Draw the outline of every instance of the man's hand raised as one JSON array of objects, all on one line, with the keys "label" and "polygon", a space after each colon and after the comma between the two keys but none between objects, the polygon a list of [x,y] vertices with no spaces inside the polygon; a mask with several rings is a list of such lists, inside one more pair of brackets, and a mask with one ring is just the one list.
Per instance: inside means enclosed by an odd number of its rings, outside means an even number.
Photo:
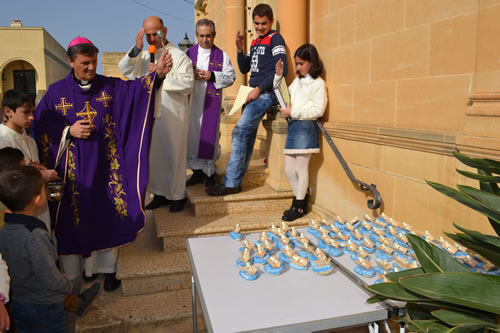
[{"label": "man's hand raised", "polygon": [[241,53],[242,51],[243,53],[244,37],[240,32],[238,29],[236,36],[236,42],[237,52]]},{"label": "man's hand raised", "polygon": [[144,37],[144,28],[141,28],[138,32],[136,36],[136,47],[141,50],[143,50],[142,49],[144,45],[143,39]]}]

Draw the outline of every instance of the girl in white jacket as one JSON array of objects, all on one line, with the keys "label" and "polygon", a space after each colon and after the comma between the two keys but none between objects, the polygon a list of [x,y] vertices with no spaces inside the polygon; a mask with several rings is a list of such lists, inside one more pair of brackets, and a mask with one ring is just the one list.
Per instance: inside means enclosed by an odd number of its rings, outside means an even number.
[{"label": "girl in white jacket", "polygon": [[[308,169],[311,153],[319,153],[318,130],[316,124],[316,119],[322,116],[325,110],[327,102],[327,96],[325,82],[320,76],[323,71],[323,66],[316,49],[312,44],[304,44],[296,50],[294,57],[298,76],[289,87],[292,104],[280,109],[281,115],[288,120],[287,138],[284,150],[285,156],[285,170],[295,196],[290,209],[285,211],[282,220],[287,221],[293,221],[307,213],[308,190],[309,178]],[[283,64],[280,59],[276,65],[275,85],[281,79],[283,71]]]}]

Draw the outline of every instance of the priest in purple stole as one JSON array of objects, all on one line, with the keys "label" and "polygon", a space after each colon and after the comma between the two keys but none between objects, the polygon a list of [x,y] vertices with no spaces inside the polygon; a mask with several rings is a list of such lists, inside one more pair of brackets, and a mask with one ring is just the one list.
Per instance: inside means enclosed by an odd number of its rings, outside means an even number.
[{"label": "priest in purple stole", "polygon": [[144,227],[145,215],[143,208],[145,192],[148,179],[148,157],[152,125],[155,93],[170,64],[164,54],[158,66],[157,71],[133,81],[128,81],[96,74],[97,54],[98,50],[87,38],[79,37],[71,42],[68,48],[68,59],[72,69],[66,78],[51,85],[35,110],[33,132],[39,148],[41,162],[57,171],[65,183],[62,201],[51,203],[51,219],[63,268],[73,278],[80,274],[81,260],[74,258],[87,258],[96,253],[103,257],[91,266],[97,266],[89,273],[106,273],[105,290],[114,290],[120,285],[115,278],[116,257],[108,250],[134,241],[138,232]]},{"label": "priest in purple stole", "polygon": [[221,153],[218,145],[220,112],[222,97],[222,89],[232,85],[235,79],[235,72],[226,53],[214,45],[215,31],[215,24],[210,19],[201,19],[196,24],[196,36],[199,43],[187,50],[187,54],[193,63],[195,74],[195,85],[190,98],[190,117],[188,143],[187,168],[193,170],[193,174],[186,184],[188,186],[204,182],[207,187],[215,185],[215,162]]}]

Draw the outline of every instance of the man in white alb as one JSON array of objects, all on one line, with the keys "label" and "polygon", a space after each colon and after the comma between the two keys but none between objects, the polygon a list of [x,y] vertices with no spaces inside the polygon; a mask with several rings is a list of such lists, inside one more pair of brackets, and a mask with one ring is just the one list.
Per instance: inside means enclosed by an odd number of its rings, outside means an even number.
[{"label": "man in white alb", "polygon": [[222,98],[222,89],[232,85],[236,77],[231,61],[226,53],[214,45],[214,39],[216,34],[214,22],[205,18],[199,20],[196,24],[196,36],[199,43],[187,50],[187,54],[193,63],[195,79],[194,89],[190,97],[190,113],[187,160],[187,167],[192,170],[193,174],[186,184],[188,186],[204,182],[206,187],[215,186],[215,162],[220,154],[219,143],[219,130],[220,110]]},{"label": "man in white alb", "polygon": [[[136,43],[120,61],[119,68],[123,75],[129,79],[140,77],[154,70],[157,64],[151,62],[150,54],[146,51],[142,51],[144,34],[148,43],[156,47],[155,62],[161,55],[164,49],[168,51],[172,58],[173,66],[165,78],[160,92],[156,95],[155,120],[153,127],[150,152],[150,168],[149,189],[154,195],[154,199],[144,208],[153,209],[161,206],[170,205],[170,212],[182,211],[186,202],[185,187],[187,143],[189,115],[188,102],[188,96],[193,89],[194,79],[192,64],[186,54],[177,48],[166,39],[167,29],[160,18],[156,16],[150,16],[144,20],[143,26],[136,35]],[[157,35],[160,30],[163,36]]]}]

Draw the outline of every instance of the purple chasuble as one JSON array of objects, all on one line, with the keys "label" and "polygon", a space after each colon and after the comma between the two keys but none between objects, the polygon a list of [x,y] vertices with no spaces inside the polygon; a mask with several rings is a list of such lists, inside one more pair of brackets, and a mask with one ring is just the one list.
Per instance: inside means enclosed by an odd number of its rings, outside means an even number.
[{"label": "purple chasuble", "polygon": [[57,238],[58,251],[60,255],[81,255],[85,258],[90,256],[91,252],[115,247],[134,241],[137,233],[144,227],[145,217],[143,206],[148,176],[148,157],[153,119],[154,99],[156,91],[154,87],[154,73],[132,81],[122,81],[121,79],[96,75],[89,90],[83,90],[74,80],[71,72],[66,78],[51,85],[35,110],[35,120],[33,124],[33,133],[39,149],[41,162],[49,168],[54,167],[59,144],[64,128],[82,119],[90,119],[96,127],[88,139],[71,138],[71,141],[56,170],[65,183],[63,198],[60,202],[50,203],[52,226]]},{"label": "purple chasuble", "polygon": [[[220,108],[222,97],[222,89],[216,89],[216,88],[213,82],[207,81],[207,84],[202,122],[201,126],[198,158],[203,159],[213,159],[215,150],[216,138]],[[210,54],[208,70],[212,72],[221,72],[223,65],[223,52],[213,44]],[[196,45],[188,49],[186,53],[192,61],[194,69],[196,68],[199,46],[197,43]]]}]

